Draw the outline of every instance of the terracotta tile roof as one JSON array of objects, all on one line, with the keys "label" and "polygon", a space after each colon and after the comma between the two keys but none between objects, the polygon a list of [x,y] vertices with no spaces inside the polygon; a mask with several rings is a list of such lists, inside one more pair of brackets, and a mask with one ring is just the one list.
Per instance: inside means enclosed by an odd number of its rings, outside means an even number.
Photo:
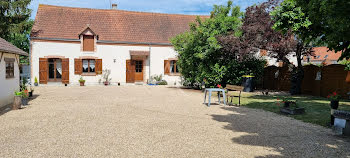
[{"label": "terracotta tile roof", "polygon": [[[328,48],[326,47],[315,47],[313,48],[314,54],[314,56],[310,56],[310,61],[322,61],[326,60],[331,61],[337,61],[341,55],[341,52],[334,53],[336,52],[332,51],[328,51]],[[307,60],[305,56],[304,59],[305,62]]]},{"label": "terracotta tile roof", "polygon": [[[142,43],[170,43],[169,39],[180,33],[189,30],[189,23],[194,22],[197,16],[191,15],[168,14],[154,13],[138,12],[118,10],[89,9],[85,8],[76,8],[45,5],[39,5],[39,7],[33,28],[31,37],[67,39],[79,39],[78,33],[88,26],[96,33],[101,41],[131,42]],[[210,16],[200,16],[207,19]]]},{"label": "terracotta tile roof", "polygon": [[28,56],[28,53],[27,53],[13,45],[5,40],[1,38],[0,39],[0,52],[2,52],[16,54],[27,56]]}]

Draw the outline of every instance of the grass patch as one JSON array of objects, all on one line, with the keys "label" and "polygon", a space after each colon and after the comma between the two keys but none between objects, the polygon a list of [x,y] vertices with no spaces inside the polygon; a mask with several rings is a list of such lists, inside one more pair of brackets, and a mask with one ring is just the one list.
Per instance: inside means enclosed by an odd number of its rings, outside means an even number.
[{"label": "grass patch", "polygon": [[[293,100],[297,100],[298,106],[305,108],[305,114],[299,115],[285,115],[305,122],[306,122],[320,125],[326,127],[330,124],[330,101],[325,98],[310,96],[306,96],[302,95],[300,96],[285,96],[285,97]],[[276,96],[270,95],[266,96],[260,95],[256,95],[247,93],[243,93],[241,100],[241,105],[250,108],[261,109],[279,114],[280,114],[280,107],[284,105],[277,105],[277,98],[281,99],[284,96]],[[339,110],[343,110],[350,111],[350,102],[345,100],[341,100],[339,104]],[[238,104],[238,98],[235,98],[233,103]]]}]

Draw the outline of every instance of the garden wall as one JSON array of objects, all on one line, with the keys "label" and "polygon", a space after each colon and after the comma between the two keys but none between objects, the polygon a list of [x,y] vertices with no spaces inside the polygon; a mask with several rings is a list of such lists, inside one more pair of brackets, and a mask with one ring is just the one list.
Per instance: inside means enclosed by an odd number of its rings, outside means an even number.
[{"label": "garden wall", "polygon": [[[345,66],[343,65],[336,64],[320,67],[313,65],[304,66],[304,78],[302,84],[302,94],[306,94],[310,95],[317,96],[327,97],[327,95],[334,91],[336,91],[344,97],[342,98],[348,98],[347,92],[350,92],[350,84],[346,83],[345,80],[347,73],[348,72],[344,70]],[[281,67],[269,66],[264,69],[263,87],[264,89],[285,91],[289,91],[290,87],[290,81],[291,73],[288,69],[288,67]],[[320,76],[317,78],[318,71]]]}]

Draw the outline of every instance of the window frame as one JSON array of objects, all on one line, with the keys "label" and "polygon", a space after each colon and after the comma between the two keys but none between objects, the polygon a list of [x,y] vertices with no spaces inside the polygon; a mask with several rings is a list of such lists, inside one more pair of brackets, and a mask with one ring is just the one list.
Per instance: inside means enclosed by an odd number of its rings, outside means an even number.
[{"label": "window frame", "polygon": [[[143,61],[139,60],[136,60],[135,63],[135,72],[138,73],[142,73],[143,71]],[[141,71],[136,71],[139,70]]]},{"label": "window frame", "polygon": [[[97,74],[96,71],[96,60],[94,59],[82,59],[82,75],[96,75]],[[95,63],[95,69],[94,67],[95,71],[94,72],[90,72],[91,67],[90,66],[90,61],[94,61]],[[83,67],[84,63],[84,60],[88,61],[88,72],[84,72],[84,65]]]},{"label": "window frame", "polygon": [[[177,67],[177,60],[169,60],[170,64],[170,69],[169,74],[176,75],[180,74],[179,73],[179,71]],[[174,69],[174,73],[171,68],[172,64],[173,62]]]},{"label": "window frame", "polygon": [[[15,75],[14,72],[15,74],[14,69],[14,62],[10,61],[12,62],[8,61],[5,61],[5,75],[6,73],[5,78],[7,79],[11,79],[15,78]],[[11,72],[10,73],[9,75],[8,72],[9,71],[13,71],[12,72],[12,74],[11,76]],[[11,67],[8,67],[8,63],[10,66]],[[7,69],[11,68],[10,69],[10,70]]]}]

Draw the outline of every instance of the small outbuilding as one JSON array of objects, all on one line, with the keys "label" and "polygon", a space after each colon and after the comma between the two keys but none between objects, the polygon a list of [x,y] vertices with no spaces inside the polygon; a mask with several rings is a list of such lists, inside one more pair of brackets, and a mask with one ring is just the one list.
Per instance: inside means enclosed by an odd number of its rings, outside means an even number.
[{"label": "small outbuilding", "polygon": [[1,108],[9,104],[13,103],[14,99],[14,92],[20,89],[20,79],[19,62],[20,56],[28,56],[28,54],[5,40],[1,38],[0,39],[0,108]]}]

